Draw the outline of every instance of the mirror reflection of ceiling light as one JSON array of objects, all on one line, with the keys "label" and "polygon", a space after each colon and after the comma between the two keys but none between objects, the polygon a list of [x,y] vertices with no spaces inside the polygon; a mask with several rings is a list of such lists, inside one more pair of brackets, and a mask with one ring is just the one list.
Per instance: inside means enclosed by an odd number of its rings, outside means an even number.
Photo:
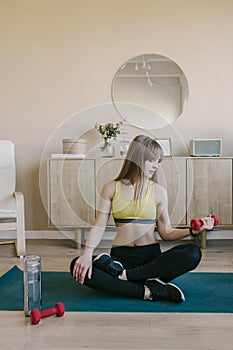
[{"label": "mirror reflection of ceiling light", "polygon": [[143,60],[138,63],[137,61],[134,66],[134,70],[137,71],[141,69],[143,72],[144,70],[147,79],[147,83],[151,88],[153,85],[153,83],[150,78],[149,70],[151,70],[151,68],[150,64],[146,62],[145,58],[143,55]]}]

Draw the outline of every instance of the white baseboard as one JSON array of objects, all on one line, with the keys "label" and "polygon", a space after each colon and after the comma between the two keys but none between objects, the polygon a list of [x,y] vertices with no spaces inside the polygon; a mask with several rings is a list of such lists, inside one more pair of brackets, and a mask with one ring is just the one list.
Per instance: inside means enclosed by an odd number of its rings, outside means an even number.
[{"label": "white baseboard", "polygon": [[[75,240],[75,231],[73,230],[65,231],[59,232],[61,231],[41,230],[27,230],[26,233],[26,239],[70,239]],[[214,239],[233,239],[233,229],[226,229],[222,230],[218,229],[207,233],[207,240]],[[14,231],[0,231],[0,239],[16,239],[16,236]],[[114,231],[110,231],[105,232],[103,239],[106,240],[112,240],[115,234]],[[84,239],[86,238],[89,231],[85,229],[84,235]],[[185,238],[189,240],[189,237]]]}]

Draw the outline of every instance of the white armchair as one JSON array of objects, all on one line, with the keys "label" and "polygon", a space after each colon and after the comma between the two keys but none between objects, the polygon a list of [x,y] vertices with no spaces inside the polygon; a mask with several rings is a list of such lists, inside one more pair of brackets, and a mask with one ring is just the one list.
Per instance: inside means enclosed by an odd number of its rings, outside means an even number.
[{"label": "white armchair", "polygon": [[[11,141],[5,140],[0,140],[0,231],[16,231],[16,249],[17,256],[24,256],[26,248],[25,245],[25,230],[24,207],[24,195],[20,192],[16,192],[16,173],[15,158],[14,145]],[[1,241],[0,244],[15,243],[15,241]]]}]

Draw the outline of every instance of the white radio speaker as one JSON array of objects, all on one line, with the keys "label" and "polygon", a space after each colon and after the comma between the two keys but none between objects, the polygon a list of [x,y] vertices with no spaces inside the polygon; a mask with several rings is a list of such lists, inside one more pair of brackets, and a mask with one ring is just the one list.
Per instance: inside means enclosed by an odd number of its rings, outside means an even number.
[{"label": "white radio speaker", "polygon": [[222,140],[220,139],[193,139],[191,140],[190,141],[190,156],[220,156],[222,153]]}]

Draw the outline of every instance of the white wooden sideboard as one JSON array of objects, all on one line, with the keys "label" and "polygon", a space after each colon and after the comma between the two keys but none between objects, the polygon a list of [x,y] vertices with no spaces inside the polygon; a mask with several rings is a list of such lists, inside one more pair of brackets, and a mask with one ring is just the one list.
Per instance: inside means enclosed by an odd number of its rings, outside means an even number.
[{"label": "white wooden sideboard", "polygon": [[[231,226],[233,223],[232,195],[233,191],[232,171],[233,157],[166,157],[160,165],[158,173],[158,182],[167,189],[169,200],[169,209],[172,225],[183,227],[188,226],[192,218],[200,218],[210,213],[218,215],[221,226]],[[77,159],[75,158],[69,159],[51,158],[48,161],[48,206],[49,226],[68,229],[72,228],[76,230],[78,243],[82,241],[82,234],[84,229],[90,228],[94,220],[98,206],[100,192],[104,184],[117,176],[123,162],[122,158]],[[205,232],[201,237],[201,246],[205,249],[206,241]],[[108,227],[112,227],[114,224],[112,217],[109,217]]]}]

